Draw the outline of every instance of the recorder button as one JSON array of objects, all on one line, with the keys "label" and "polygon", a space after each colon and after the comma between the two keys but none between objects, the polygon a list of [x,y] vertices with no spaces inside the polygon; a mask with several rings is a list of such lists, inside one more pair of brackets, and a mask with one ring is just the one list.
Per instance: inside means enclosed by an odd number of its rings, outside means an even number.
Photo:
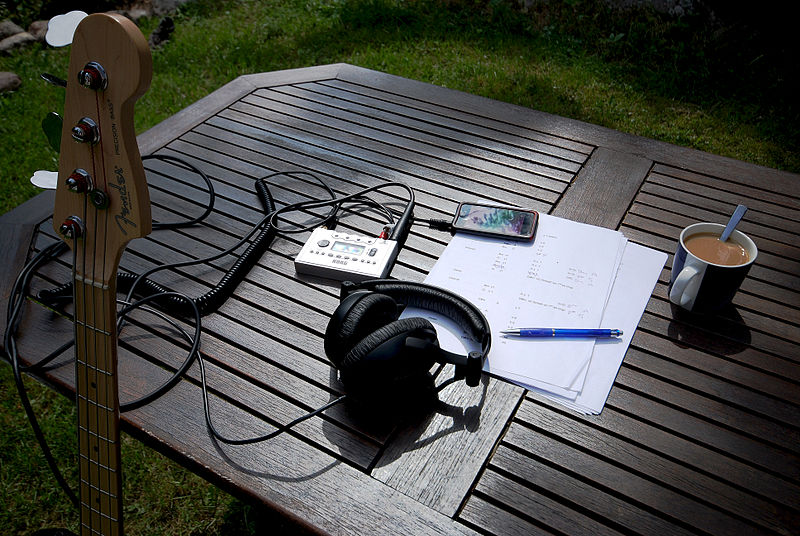
[{"label": "recorder button", "polygon": [[331,243],[327,240],[323,239],[317,242],[317,245],[320,247],[326,247]]},{"label": "recorder button", "polygon": [[375,256],[378,250],[377,248],[371,248],[368,253],[368,254],[370,257]]}]

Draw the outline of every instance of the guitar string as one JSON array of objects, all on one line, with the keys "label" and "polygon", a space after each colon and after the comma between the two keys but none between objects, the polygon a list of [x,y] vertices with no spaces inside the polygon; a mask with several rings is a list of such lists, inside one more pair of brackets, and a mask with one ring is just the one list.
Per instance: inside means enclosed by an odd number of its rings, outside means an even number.
[{"label": "guitar string", "polygon": [[[85,261],[91,263],[91,275],[89,284],[84,280],[84,295],[88,291],[91,296],[90,300],[85,300],[84,307],[85,318],[91,326],[96,327],[97,288],[96,284],[97,248],[99,243],[98,236],[98,212],[96,208],[92,213],[93,239],[91,243],[92,249],[90,256]],[[92,470],[96,471],[99,479],[100,454],[98,437],[93,438],[87,429],[86,433],[87,441],[90,450],[91,462],[88,466],[87,478],[88,482],[89,508],[88,515],[89,525],[94,531],[96,515],[92,512],[99,498],[91,483],[99,481],[92,477]],[[89,344],[84,344],[84,352],[86,356],[87,393],[92,392],[91,378],[93,373],[97,380],[97,371],[98,341],[97,332],[88,330],[84,325],[85,337],[91,336],[91,344],[94,350],[89,352]],[[91,400],[87,402],[87,409],[94,405],[93,410],[86,416],[93,419],[93,429],[99,434],[99,409],[97,405],[98,391],[97,381],[95,381]],[[100,177],[97,162],[95,158],[95,147],[91,146],[90,150],[95,188]],[[94,355],[93,362],[89,362],[90,357]],[[84,273],[88,272],[84,262]],[[88,203],[89,208],[91,212],[91,203]],[[98,122],[101,118],[97,114]]]},{"label": "guitar string", "polygon": [[[96,353],[96,360],[101,355],[105,358],[102,364],[103,372],[109,374],[102,377],[102,388],[104,396],[104,408],[102,412],[105,422],[105,437],[101,439],[98,433],[98,461],[102,460],[100,444],[107,463],[98,465],[98,483],[103,481],[101,474],[105,473],[107,495],[103,497],[102,492],[98,490],[98,498],[101,503],[105,500],[108,504],[107,512],[110,513],[112,501],[109,494],[118,495],[116,487],[112,481],[112,473],[110,469],[114,467],[118,470],[116,458],[112,463],[113,452],[118,448],[115,413],[118,402],[114,400],[115,364],[112,358],[112,344],[115,344],[115,338],[108,324],[108,311],[116,311],[116,301],[110,304],[112,284],[107,288],[100,290],[102,308],[100,312],[103,336],[101,341],[102,353]],[[103,225],[102,255],[101,278],[104,282],[107,272],[107,264],[109,221],[109,204],[100,210]],[[103,137],[102,132],[96,150],[92,152],[94,163],[94,156],[99,153],[102,184],[102,193],[108,195],[109,190]],[[99,120],[102,114],[100,92],[95,92],[96,113]],[[96,362],[95,378],[96,390],[101,385],[100,368]],[[99,520],[101,526],[108,523],[101,516]],[[98,124],[108,124],[108,121],[98,121]],[[114,274],[109,274],[109,279],[113,278]],[[95,332],[96,342],[99,334]],[[112,450],[111,442],[115,443]],[[105,464],[106,470],[101,469]],[[119,518],[118,511],[115,517]],[[98,287],[93,285],[93,290]]]},{"label": "guitar string", "polygon": [[[98,482],[102,482],[105,473],[105,484],[106,496],[103,495],[102,490],[97,491],[100,503],[106,502],[108,506],[105,512],[110,513],[111,509],[111,501],[108,495],[112,490],[112,475],[110,469],[112,465],[112,447],[110,443],[115,436],[113,428],[113,409],[115,405],[111,399],[113,395],[113,362],[110,347],[113,341],[113,336],[108,328],[107,321],[108,312],[116,310],[116,304],[108,304],[111,287],[100,291],[102,308],[100,312],[103,334],[101,341],[102,353],[95,354],[99,357],[103,356],[102,370],[111,375],[102,377],[102,387],[105,408],[101,411],[105,421],[105,438],[97,437],[98,445],[103,447],[98,455],[98,459],[102,462],[103,457],[100,452],[105,453],[105,464],[101,463],[98,469]],[[100,245],[101,249],[102,266],[100,276],[105,282],[108,247],[108,225],[109,205],[99,211],[102,213],[103,239]],[[103,135],[101,136],[98,150],[101,160],[100,164],[103,185],[102,190],[107,196],[108,188]],[[101,113],[99,93],[95,93],[97,106],[98,119]],[[97,389],[100,384],[100,370],[96,374]],[[101,516],[99,520],[101,526],[107,524],[106,520]],[[108,122],[101,122],[104,126]],[[106,467],[105,472],[102,465]]]},{"label": "guitar string", "polygon": [[[82,404],[77,386],[81,375],[85,367],[80,366],[80,349],[78,344],[81,328],[78,322],[73,322],[73,335],[76,342],[75,352],[76,358],[75,376],[76,392],[76,407],[78,415],[79,466],[78,476],[79,480],[78,492],[79,510],[79,518],[81,525],[83,525],[85,514],[85,495],[84,488],[82,484],[83,476],[83,469],[85,462],[81,459],[83,447],[80,443],[85,443],[87,439],[81,440],[82,434],[80,413]],[[73,301],[76,307],[76,315],[79,302],[79,293],[83,291],[83,285],[79,285],[77,278],[79,257],[78,256],[78,246],[77,239],[75,237],[72,249],[72,277],[75,282]],[[87,210],[85,205],[86,199],[84,198],[83,219],[84,223]],[[85,409],[83,414],[87,415]]]},{"label": "guitar string", "polygon": [[[76,371],[85,387],[85,401],[77,400],[79,412],[82,405],[84,417],[81,419],[79,413],[79,436],[83,444],[79,450],[85,452],[85,459],[81,460],[80,475],[81,484],[79,491],[81,506],[80,521],[82,526],[89,526],[91,531],[91,489],[85,486],[88,482],[88,476],[91,470],[90,465],[92,460],[90,438],[88,434],[90,414],[89,379],[87,345],[89,344],[86,324],[89,320],[87,308],[87,293],[85,277],[87,270],[87,247],[88,243],[85,237],[86,232],[93,232],[88,228],[89,220],[89,200],[88,195],[83,195],[83,203],[82,218],[84,229],[81,237],[75,239],[73,246],[77,252],[79,245],[77,240],[82,239],[81,257],[73,266],[74,273],[73,278],[76,282],[76,301],[77,297],[77,292],[81,292],[81,300],[74,303],[80,304],[83,322],[80,326],[76,321],[76,338],[80,332],[81,338],[75,341],[82,340],[80,346],[76,348],[76,359],[82,359],[80,369]],[[78,284],[77,273],[85,274],[83,280]],[[92,176],[94,179],[96,170],[92,161]],[[86,429],[81,429],[81,420]]]}]

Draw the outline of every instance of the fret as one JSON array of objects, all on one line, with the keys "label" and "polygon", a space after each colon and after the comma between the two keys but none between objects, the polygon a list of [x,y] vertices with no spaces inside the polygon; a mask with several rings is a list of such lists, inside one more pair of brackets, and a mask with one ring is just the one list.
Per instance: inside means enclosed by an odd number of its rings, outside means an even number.
[{"label": "fret", "polygon": [[81,527],[86,530],[81,532],[83,533],[81,534],[86,534],[87,532],[88,530],[88,534],[92,534],[103,535],[103,533],[98,530],[95,529],[84,523],[81,523]]},{"label": "fret", "polygon": [[81,426],[79,426],[79,430],[83,431],[90,436],[99,440],[104,441],[108,443],[115,444],[119,442],[113,438],[108,438],[100,435],[96,432]]},{"label": "fret", "polygon": [[[84,523],[81,523],[81,527],[83,528],[91,534],[103,535],[104,533]],[[112,521],[112,519],[109,518],[109,521]],[[115,522],[118,520],[113,520]]]},{"label": "fret", "polygon": [[[81,479],[81,483],[86,485],[90,489],[102,495],[104,495],[110,498],[115,499],[117,498],[117,495],[93,485],[92,483]],[[83,504],[91,509],[91,505],[85,503],[81,503]],[[106,515],[104,514],[101,512],[102,515]],[[110,518],[110,516],[106,516]]]},{"label": "fret", "polygon": [[92,407],[101,409],[110,413],[115,412],[115,408],[105,406],[99,403],[84,396],[78,395],[77,397],[80,401],[84,401],[88,404],[92,404]]},{"label": "fret", "polygon": [[107,336],[111,336],[111,332],[96,327],[88,324],[82,321],[76,319],[74,323],[84,328]]},{"label": "fret", "polygon": [[107,379],[113,378],[113,373],[102,368],[100,368],[94,365],[91,365],[82,360],[78,360],[77,363],[82,366],[92,371],[105,376],[109,378]]},{"label": "fret", "polygon": [[115,522],[119,519],[95,508],[85,503],[80,504],[93,514],[97,514],[99,517]]},{"label": "fret", "polygon": [[103,464],[99,461],[95,461],[83,454],[79,454],[79,458],[85,463],[95,464],[100,469],[107,471],[111,473],[116,473],[117,469]]},{"label": "fret", "polygon": [[96,281],[92,279],[86,277],[79,274],[75,274],[75,280],[87,285],[104,290],[108,290],[109,286],[105,283],[100,281]]}]

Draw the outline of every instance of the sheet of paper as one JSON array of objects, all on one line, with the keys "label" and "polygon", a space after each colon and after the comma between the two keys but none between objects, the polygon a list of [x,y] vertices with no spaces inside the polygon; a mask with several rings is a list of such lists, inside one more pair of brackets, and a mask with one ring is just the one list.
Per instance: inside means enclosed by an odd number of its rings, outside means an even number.
[{"label": "sheet of paper", "polygon": [[[514,371],[494,371],[505,378],[516,382],[529,388],[549,392],[561,397],[568,399],[574,399],[582,389],[589,369],[589,364],[591,359],[587,359],[573,381],[569,386],[559,386],[548,383],[544,381],[528,378],[518,374]],[[627,240],[623,237],[615,264],[617,268],[621,262],[624,253]],[[612,344],[616,343],[617,339],[611,340],[595,340],[593,344]],[[619,329],[604,321],[601,321],[600,325],[594,327],[599,327],[613,329]],[[611,294],[613,280],[609,282],[606,305]],[[527,341],[541,341],[541,339],[523,339]]]},{"label": "sheet of paper", "polygon": [[[499,330],[516,327],[599,327],[603,312],[626,240],[619,232],[574,222],[547,215],[540,215],[539,225],[534,243],[516,242],[463,234],[455,235],[426,279],[426,283],[447,288],[471,301],[483,311],[492,327],[493,345],[485,369],[495,375],[511,374],[525,379],[529,384],[549,387],[560,392],[581,390],[594,344],[592,339],[567,340],[506,338],[499,335]],[[452,351],[461,351],[460,337],[455,337],[456,347],[447,348],[447,343],[440,338],[440,345]],[[421,314],[416,311],[403,314]]]},{"label": "sheet of paper", "polygon": [[[596,341],[590,361],[586,365],[586,379],[580,392],[558,389],[539,382],[539,386],[532,385],[524,376],[506,372],[502,377],[540,394],[575,411],[585,414],[599,414],[604,406],[639,322],[667,258],[667,254],[636,244],[628,244],[625,248],[623,257],[614,281],[602,320],[604,326],[613,325],[623,330],[623,337],[616,340]],[[468,335],[452,321],[427,310],[407,309],[403,316],[424,316],[434,324],[442,347],[455,352],[460,352],[480,349],[479,345],[469,339]]]},{"label": "sheet of paper", "polygon": [[667,259],[667,254],[631,242],[626,248],[602,321],[604,325],[614,325],[623,330],[623,336],[617,341],[597,341],[588,368],[587,377],[582,390],[576,397],[568,397],[558,396],[546,390],[534,389],[548,398],[584,414],[599,414],[604,406],[635,331]]}]

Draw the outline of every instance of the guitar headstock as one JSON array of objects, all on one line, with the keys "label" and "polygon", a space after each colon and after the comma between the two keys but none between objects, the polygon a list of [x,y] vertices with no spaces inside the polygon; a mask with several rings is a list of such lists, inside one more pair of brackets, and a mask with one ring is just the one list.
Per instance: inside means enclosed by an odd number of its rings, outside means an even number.
[{"label": "guitar headstock", "polygon": [[148,89],[152,75],[152,60],[146,40],[135,24],[125,17],[115,14],[94,14],[83,19],[76,29],[72,45],[66,96],[53,224],[56,231],[76,252],[76,275],[106,284],[115,275],[122,252],[131,239],[146,236],[152,230],[149,195],[134,129],[134,102]]}]

